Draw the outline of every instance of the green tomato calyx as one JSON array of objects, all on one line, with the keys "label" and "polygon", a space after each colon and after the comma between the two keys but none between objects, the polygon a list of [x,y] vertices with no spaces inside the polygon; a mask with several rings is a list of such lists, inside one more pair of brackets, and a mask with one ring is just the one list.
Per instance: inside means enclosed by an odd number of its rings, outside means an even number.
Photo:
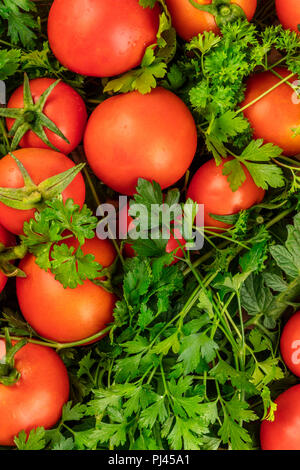
[{"label": "green tomato calyx", "polygon": [[39,98],[35,104],[30,89],[29,79],[25,72],[24,79],[23,96],[24,108],[0,108],[0,117],[15,119],[13,126],[9,132],[9,136],[13,138],[11,146],[12,150],[15,150],[26,133],[31,130],[49,147],[56,151],[59,151],[49,140],[45,132],[45,128],[51,131],[61,138],[69,144],[69,141],[60,130],[43,112],[43,110],[48,99],[53,90],[61,80],[55,81]]},{"label": "green tomato calyx", "polygon": [[217,26],[220,28],[226,24],[231,23],[239,19],[247,19],[244,10],[239,6],[235,4],[231,3],[231,0],[212,0],[211,4],[204,5],[200,5],[196,0],[188,0],[198,10],[212,14],[214,16]]},{"label": "green tomato calyx", "polygon": [[0,202],[12,208],[22,210],[40,209],[44,207],[44,201],[58,197],[66,189],[86,164],[82,163],[73,167],[66,171],[51,177],[45,180],[38,185],[34,183],[22,163],[10,152],[10,155],[16,162],[24,180],[24,186],[21,188],[0,188]]},{"label": "green tomato calyx", "polygon": [[23,244],[11,247],[7,247],[2,243],[0,243],[0,270],[5,276],[10,277],[26,277],[26,274],[11,262],[18,259],[23,259],[27,253],[27,247]]}]

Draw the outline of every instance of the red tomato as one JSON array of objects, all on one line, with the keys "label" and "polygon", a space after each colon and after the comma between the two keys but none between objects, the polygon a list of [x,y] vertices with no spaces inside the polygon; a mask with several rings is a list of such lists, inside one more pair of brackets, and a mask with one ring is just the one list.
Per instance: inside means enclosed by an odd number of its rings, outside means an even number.
[{"label": "red tomato", "polygon": [[[60,130],[69,141],[70,145],[50,130],[44,129],[49,140],[57,149],[66,154],[70,153],[78,146],[82,139],[87,119],[87,113],[85,103],[79,94],[67,84],[60,81],[52,91],[44,107],[43,112]],[[54,79],[44,78],[30,80],[30,87],[34,102],[36,103],[42,94],[48,87],[56,81]],[[20,147],[32,147],[50,149],[33,131],[28,131],[19,143]],[[13,93],[8,103],[8,108],[24,108],[23,91],[23,84]],[[14,119],[6,119],[8,130],[11,129],[15,121]]]},{"label": "red tomato", "polygon": [[[221,33],[216,23],[215,18],[211,13],[200,11],[190,3],[190,0],[166,0],[166,3],[171,15],[173,24],[177,32],[184,40],[188,41],[199,34],[205,31],[211,31],[217,34]],[[232,0],[231,3],[237,5],[242,8],[249,21],[252,19],[255,13],[257,5],[257,0]],[[221,4],[220,11],[221,16],[225,19],[228,14],[228,5]],[[200,5],[207,5],[212,3],[212,0],[195,0]]]},{"label": "red tomato", "polygon": [[134,194],[138,178],[154,180],[165,188],[175,183],[183,176],[193,160],[197,145],[197,132],[194,120],[189,110],[180,98],[168,90],[159,87],[146,95],[135,92],[114,96],[106,100],[98,106],[89,119],[84,138],[84,146],[88,161],[95,174],[107,185],[118,192],[129,195]]},{"label": "red tomato", "polygon": [[280,347],[282,356],[285,363],[290,370],[296,375],[300,377],[300,311],[296,312],[286,324],[283,330],[280,341]]},{"label": "red tomato", "polygon": [[229,225],[214,219],[208,214],[225,215],[232,215],[249,208],[263,200],[265,193],[263,189],[256,186],[247,168],[243,164],[243,169],[246,175],[246,181],[234,192],[232,191],[226,176],[222,173],[224,165],[227,161],[233,159],[230,157],[223,161],[221,165],[217,166],[214,159],[209,160],[208,162],[201,166],[192,179],[186,196],[199,204],[204,204],[204,225],[209,227],[224,228],[230,227]]},{"label": "red tomato", "polygon": [[[28,343],[17,352],[15,356],[15,367],[21,375],[17,383],[8,387],[0,383],[0,413],[1,417],[0,430],[0,445],[5,446],[14,446],[14,438],[19,432],[23,430],[28,434],[31,430],[41,426],[48,429],[55,425],[61,416],[63,405],[68,401],[69,393],[69,381],[66,368],[57,353],[53,350],[47,347]],[[4,357],[6,350],[4,340],[0,340],[0,359]]]},{"label": "red tomato", "polygon": [[[15,245],[16,241],[15,242],[15,237],[0,225],[0,243],[8,247],[13,246]],[[7,281],[7,277],[0,271],[0,293],[1,293],[5,286]]]},{"label": "red tomato", "polygon": [[153,9],[141,7],[137,0],[54,0],[48,18],[48,36],[50,45],[54,54],[63,65],[74,72],[89,76],[108,77],[123,73],[139,65],[148,46],[155,43],[159,24],[159,6]]},{"label": "red tomato", "polygon": [[299,33],[298,27],[300,24],[300,4],[299,0],[276,0],[276,7],[277,15],[282,25],[286,29],[290,29],[295,31]]},{"label": "red tomato", "polygon": [[[174,230],[174,236],[172,232],[166,246],[166,253],[170,253],[175,251],[175,256],[184,258],[184,251],[180,247],[180,245],[185,245],[186,241],[182,236],[180,231],[177,227]],[[128,213],[129,208],[129,204],[128,204],[122,208],[120,212],[120,219],[122,223],[122,227],[125,231],[123,235],[127,235],[128,232],[134,228],[133,218]],[[126,257],[133,257],[137,255],[131,244],[125,242],[124,247],[124,252]],[[177,263],[180,260],[175,258],[171,264]]]},{"label": "red tomato", "polygon": [[[102,265],[105,268],[111,266],[115,260],[116,256],[116,251],[112,243],[109,239],[103,239],[105,240],[99,239],[97,236],[92,239],[87,239],[84,244],[81,248],[84,254],[93,254],[95,257],[95,261]],[[77,241],[73,242],[73,246],[77,247]]]},{"label": "red tomato", "polygon": [[[13,153],[22,163],[35,184],[40,183],[48,178],[74,167],[74,162],[63,154],[50,150],[42,149],[28,148],[18,150]],[[24,223],[34,216],[35,210],[22,210],[11,208],[0,202],[0,223],[9,231],[15,234],[19,234],[23,233],[23,227]],[[9,154],[0,160],[0,187],[11,188],[19,188],[24,186],[24,181],[16,162]],[[76,204],[82,206],[85,199],[85,184],[82,175],[78,174],[67,188],[62,193],[64,200],[72,198]]]},{"label": "red tomato", "polygon": [[[300,153],[300,136],[295,137],[291,129],[299,127],[300,117],[300,110],[299,99],[291,87],[285,83],[283,83],[258,101],[243,111],[245,116],[250,122],[253,132],[254,139],[262,138],[267,143],[273,143],[283,149],[284,154],[291,156]],[[271,72],[254,73],[248,80],[246,90],[245,99],[241,106],[242,107],[247,105],[278,83],[281,80]],[[290,73],[286,68],[276,68],[277,73],[285,79]],[[288,82],[292,83],[298,78],[295,74]]]},{"label": "red tomato", "polygon": [[275,412],[275,419],[273,422],[265,420],[261,423],[260,436],[261,446],[262,450],[300,450],[300,434],[299,430],[300,424],[300,385],[296,385],[283,392],[275,401],[277,404],[277,409]]},{"label": "red tomato", "polygon": [[[27,278],[17,278],[17,296],[20,308],[24,317],[36,332],[44,338],[63,343],[79,341],[94,335],[106,328],[107,325],[113,321],[113,311],[116,299],[114,295],[108,292],[103,288],[88,280],[74,289],[64,288],[51,272],[46,272],[37,266],[34,255],[27,255],[20,263],[19,267],[26,273]],[[111,246],[105,241],[95,239],[86,243],[82,251],[94,254],[98,262],[104,266],[113,259],[113,252]]]}]

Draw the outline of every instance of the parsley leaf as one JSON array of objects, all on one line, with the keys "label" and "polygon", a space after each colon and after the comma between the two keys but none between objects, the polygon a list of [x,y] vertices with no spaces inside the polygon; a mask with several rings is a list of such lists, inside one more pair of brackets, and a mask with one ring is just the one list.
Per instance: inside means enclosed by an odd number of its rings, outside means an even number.
[{"label": "parsley leaf", "polygon": [[268,186],[275,188],[284,186],[285,182],[281,168],[273,164],[266,164],[260,162],[268,162],[274,158],[278,157],[283,152],[280,148],[272,144],[263,144],[263,140],[259,139],[250,143],[238,158],[229,161],[224,164],[223,174],[228,176],[228,180],[233,191],[236,191],[241,185],[245,181],[246,177],[242,164],[248,169],[256,185],[264,189],[268,189]]},{"label": "parsley leaf", "polygon": [[46,443],[45,438],[45,432],[44,428],[40,427],[39,426],[38,428],[31,430],[29,434],[28,434],[24,431],[20,432],[17,437],[15,437],[14,441],[16,445],[19,450],[40,450],[44,448]]},{"label": "parsley leaf", "polygon": [[16,49],[12,49],[8,50],[4,49],[5,50],[0,50],[0,80],[5,80],[9,77],[13,75],[18,69],[21,55],[20,51]]},{"label": "parsley leaf", "polygon": [[[69,198],[65,203],[59,198],[46,202],[46,207],[40,212],[36,212],[34,218],[24,224],[24,235],[21,235],[22,242],[36,258],[36,262],[42,269],[46,270],[50,269],[57,279],[65,287],[75,288],[80,285],[87,279],[96,279],[100,274],[102,268],[100,264],[96,262],[94,255],[90,254],[84,255],[80,248],[84,243],[86,239],[94,238],[97,224],[97,218],[93,216],[91,211],[85,205],[81,208]],[[80,246],[76,250],[72,245],[71,247],[62,242],[74,235]]]},{"label": "parsley leaf", "polygon": [[288,225],[287,228],[288,232],[288,236],[284,247],[280,245],[271,246],[270,251],[277,264],[286,274],[292,278],[296,278],[300,276],[300,214],[297,214],[294,219],[294,226]]},{"label": "parsley leaf", "polygon": [[232,450],[249,450],[251,447],[252,440],[248,432],[245,428],[241,427],[239,423],[241,419],[247,422],[257,419],[257,417],[254,412],[248,409],[249,405],[245,401],[241,401],[235,398],[230,401],[225,403],[224,409],[224,420],[218,434],[219,434],[223,442],[231,445]]},{"label": "parsley leaf", "polygon": [[155,57],[153,48],[148,47],[141,64],[140,68],[126,73],[119,78],[114,79],[108,82],[103,91],[107,93],[114,92],[119,92],[126,93],[130,91],[138,90],[140,93],[145,94],[149,93],[151,89],[156,87],[156,79],[165,77],[167,67],[165,63]]},{"label": "parsley leaf", "polygon": [[77,249],[76,252],[74,247],[69,247],[64,244],[60,245],[54,245],[51,254],[51,261],[50,266],[51,272],[55,275],[55,279],[59,281],[64,287],[76,288],[78,285],[82,285],[84,280],[89,279],[95,279],[100,276],[101,269],[101,265],[95,261],[95,256],[91,254],[84,255],[81,249]]},{"label": "parsley leaf", "polygon": [[10,37],[13,44],[20,42],[27,47],[31,47],[35,45],[36,35],[34,31],[37,27],[37,23],[31,13],[36,11],[36,4],[30,0],[2,0],[0,7],[0,32],[6,31],[7,27],[7,35]]}]

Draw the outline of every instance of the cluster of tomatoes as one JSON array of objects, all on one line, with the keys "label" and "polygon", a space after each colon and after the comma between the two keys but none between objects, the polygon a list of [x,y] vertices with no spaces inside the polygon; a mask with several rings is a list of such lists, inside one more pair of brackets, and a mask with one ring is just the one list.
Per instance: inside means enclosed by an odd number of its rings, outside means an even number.
[{"label": "cluster of tomatoes", "polygon": [[[7,109],[23,111],[14,117],[13,111],[6,121],[8,131],[23,132],[18,144],[20,149],[13,151],[19,165],[10,154],[0,160],[0,188],[22,188],[25,182],[20,166],[20,162],[36,185],[75,166],[68,155],[83,141],[86,158],[95,175],[109,187],[118,192],[130,196],[134,194],[138,178],[156,181],[164,189],[175,184],[183,177],[193,161],[197,148],[197,128],[190,110],[174,93],[159,87],[144,95],[134,92],[112,96],[100,104],[89,117],[83,100],[75,90],[63,82],[57,83],[51,78],[29,80],[30,93],[21,86],[11,95]],[[70,70],[87,76],[110,77],[120,74],[140,65],[146,48],[155,43],[159,25],[160,8],[158,3],[153,9],[142,7],[137,0],[54,0],[48,19],[48,38],[53,53],[62,64]],[[64,289],[51,272],[45,272],[36,264],[34,255],[29,254],[19,264],[26,277],[17,279],[17,297],[23,316],[40,336],[56,343],[75,343],[92,337],[103,330],[113,319],[115,296],[88,280],[74,289]],[[0,414],[6,428],[0,426],[0,445],[13,445],[15,435],[23,429],[27,432],[38,426],[51,427],[59,419],[63,405],[69,397],[69,385],[67,372],[60,358],[51,348],[31,343],[20,348],[7,366],[7,375],[16,370],[20,373],[14,384],[0,384]],[[299,111],[290,99],[290,89],[286,84],[276,85],[281,79],[267,72],[252,76],[247,84],[245,101],[241,105],[253,129],[254,137],[279,145],[288,156],[300,153],[300,137],[293,137],[291,131]],[[262,201],[266,192],[255,184],[246,167],[244,184],[234,193],[222,172],[225,161],[218,167],[213,159],[200,167],[193,177],[186,195],[200,204],[205,204],[204,225],[220,229],[229,226],[212,218],[210,214],[229,215],[250,207]],[[219,34],[219,26],[230,15],[245,16],[250,21],[255,14],[257,0],[210,1],[166,0],[175,27],[179,36],[186,41],[207,29]],[[22,209],[8,206],[0,202],[0,241],[5,247],[15,244],[14,235],[22,235],[24,222],[33,217],[35,209],[31,207]],[[110,266],[117,256],[111,241],[95,238],[82,247],[84,253],[91,253],[104,268]],[[284,27],[297,30],[294,12],[300,13],[299,0],[277,0],[278,15]],[[85,202],[85,182],[79,173],[62,193],[64,200],[70,198],[81,207]],[[43,98],[49,87],[53,88],[40,111],[35,105]],[[166,251],[176,251],[177,242],[171,238]],[[41,136],[34,132],[42,122],[47,124]],[[0,272],[0,291],[5,287],[6,277]],[[0,357],[5,357],[5,342],[0,340]],[[257,102],[256,98],[272,87],[273,91]],[[290,72],[278,68],[278,76],[286,77]],[[60,131],[59,135],[49,123],[50,119]],[[199,8],[204,6],[214,7],[210,11]],[[132,221],[127,212],[128,228]],[[128,246],[126,255],[133,256]],[[268,121],[268,116],[272,116],[272,127]],[[71,239],[68,243],[76,245],[76,241]],[[276,119],[276,113],[280,113],[280,119]]]}]

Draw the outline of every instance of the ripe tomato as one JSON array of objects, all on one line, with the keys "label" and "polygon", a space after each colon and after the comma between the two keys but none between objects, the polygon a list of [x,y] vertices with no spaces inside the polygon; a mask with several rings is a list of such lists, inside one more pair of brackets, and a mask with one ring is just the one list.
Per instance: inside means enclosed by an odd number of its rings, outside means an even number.
[{"label": "ripe tomato", "polygon": [[282,25],[286,29],[290,29],[295,31],[299,33],[298,27],[300,24],[300,5],[299,0],[276,0],[276,7],[277,15]]},{"label": "ripe tomato", "polygon": [[261,188],[257,187],[247,169],[243,164],[243,169],[246,175],[246,181],[234,192],[232,191],[226,176],[222,173],[224,164],[233,157],[230,157],[223,161],[221,165],[217,166],[213,158],[200,167],[192,179],[187,192],[187,197],[200,204],[204,204],[204,225],[209,227],[222,228],[229,228],[230,226],[223,222],[214,219],[208,214],[225,215],[231,215],[247,209],[260,202],[264,199],[265,191]]},{"label": "ripe tomato", "polygon": [[[41,426],[48,429],[55,425],[60,418],[63,405],[67,402],[69,395],[69,382],[67,370],[57,353],[53,350],[47,347],[28,343],[17,352],[15,356],[15,367],[21,375],[17,383],[13,385],[7,386],[0,383],[0,413],[1,417],[0,430],[0,445],[7,446],[14,446],[14,438],[20,431],[24,430],[28,433],[33,429]],[[4,358],[6,350],[4,340],[0,340],[0,359]]]},{"label": "ripe tomato", "polygon": [[[21,161],[34,183],[38,184],[48,178],[65,171],[75,166],[72,160],[71,160],[63,154],[51,150],[30,148],[16,150],[13,154]],[[35,209],[27,210],[22,210],[11,208],[0,202],[0,223],[9,231],[15,234],[19,234],[23,233],[23,227],[24,223],[34,216]],[[9,188],[20,188],[24,186],[24,180],[15,160],[9,154],[0,160],[0,187]],[[72,198],[76,204],[83,205],[85,198],[85,184],[82,175],[78,174],[67,188],[62,193],[64,200]]]},{"label": "ripe tomato", "polygon": [[[218,35],[221,32],[217,24],[215,18],[211,13],[199,10],[190,3],[190,0],[166,0],[167,7],[171,15],[173,24],[177,32],[184,40],[188,41],[199,34],[205,31],[211,31]],[[255,13],[257,5],[257,0],[232,0],[231,4],[241,7],[250,22]],[[219,14],[223,20],[229,19],[231,14],[230,10],[226,4],[221,4],[219,8]],[[195,0],[200,5],[208,5],[213,3],[212,0]]]},{"label": "ripe tomato", "polygon": [[[297,155],[300,151],[300,136],[294,137],[292,129],[299,126],[300,118],[300,109],[299,100],[291,87],[285,83],[283,83],[258,101],[243,111],[245,116],[250,122],[253,132],[254,138],[260,138],[264,139],[265,143],[273,143],[283,149],[284,154],[291,156]],[[281,80],[271,72],[267,72],[257,73],[248,79],[246,90],[245,99],[241,106],[242,107],[247,105],[278,83]],[[290,73],[286,68],[275,68],[276,72],[285,79]],[[292,83],[297,79],[296,75],[288,81]]]},{"label": "ripe tomato", "polygon": [[[182,236],[180,230],[177,228],[173,228],[174,234],[172,232],[166,246],[166,253],[170,253],[175,251],[175,256],[181,258],[179,257],[184,257],[184,252],[180,245],[185,245],[186,242]],[[125,230],[125,233],[122,233],[125,237],[130,230],[134,229],[134,225],[133,218],[128,214],[129,208],[129,204],[128,204],[122,208],[119,215],[122,225],[122,229]],[[137,255],[130,243],[124,243],[124,252],[126,257],[133,257]],[[171,264],[175,264],[180,260],[175,257]]]},{"label": "ripe tomato", "polygon": [[299,311],[293,315],[286,324],[283,330],[280,341],[280,347],[282,356],[285,363],[290,370],[296,375],[300,377],[300,311]]},{"label": "ripe tomato", "polygon": [[[116,251],[112,243],[109,239],[99,239],[97,236],[92,239],[87,239],[81,249],[85,255],[92,253],[95,257],[95,261],[102,265],[105,268],[111,266],[115,260],[116,256]],[[76,247],[76,243],[72,245]]]},{"label": "ripe tomato", "polygon": [[[88,280],[74,289],[64,288],[51,272],[46,272],[37,266],[34,255],[27,255],[20,263],[19,268],[26,273],[27,278],[17,278],[17,296],[23,316],[37,333],[45,338],[62,343],[79,341],[94,335],[102,330],[113,321],[113,311],[116,299],[114,295],[108,292],[103,288]],[[107,241],[96,239],[86,242],[83,250],[85,254],[90,253],[94,254],[98,262],[104,266],[113,259],[113,250]]]},{"label": "ripe tomato", "polygon": [[277,409],[275,412],[275,418],[274,422],[265,420],[261,423],[260,436],[261,446],[262,450],[300,450],[300,435],[299,431],[300,413],[300,385],[296,385],[283,392],[275,401],[277,404]]},{"label": "ripe tomato", "polygon": [[[43,112],[60,130],[69,141],[69,144],[50,130],[44,129],[49,140],[57,149],[66,154],[70,153],[78,146],[82,139],[87,119],[87,113],[85,104],[82,98],[75,90],[65,83],[61,82],[55,86],[48,98],[44,107]],[[55,81],[54,79],[44,78],[30,80],[30,88],[34,103],[36,103],[40,97]],[[49,149],[49,146],[42,141],[34,132],[28,131],[20,141],[20,147],[32,147]],[[8,108],[24,108],[23,91],[23,84],[13,93],[8,103]],[[7,118],[6,122],[9,131],[12,127],[15,120]]]},{"label": "ripe tomato", "polygon": [[155,43],[159,24],[159,6],[153,9],[141,7],[137,0],[54,0],[48,18],[48,38],[53,53],[62,64],[74,72],[89,76],[108,77],[123,73],[139,65],[148,46]]},{"label": "ripe tomato", "polygon": [[[14,246],[16,241],[15,242],[15,237],[0,225],[0,243],[8,247],[10,246]],[[7,281],[7,277],[0,271],[0,293],[1,293],[5,286]]]},{"label": "ripe tomato", "polygon": [[180,98],[168,90],[159,87],[146,95],[134,92],[114,96],[106,100],[98,106],[89,119],[84,138],[84,147],[88,161],[95,174],[107,185],[118,192],[129,195],[134,194],[138,178],[154,180],[165,188],[175,183],[183,176],[193,160],[197,145],[197,132],[194,120],[189,110]]}]

